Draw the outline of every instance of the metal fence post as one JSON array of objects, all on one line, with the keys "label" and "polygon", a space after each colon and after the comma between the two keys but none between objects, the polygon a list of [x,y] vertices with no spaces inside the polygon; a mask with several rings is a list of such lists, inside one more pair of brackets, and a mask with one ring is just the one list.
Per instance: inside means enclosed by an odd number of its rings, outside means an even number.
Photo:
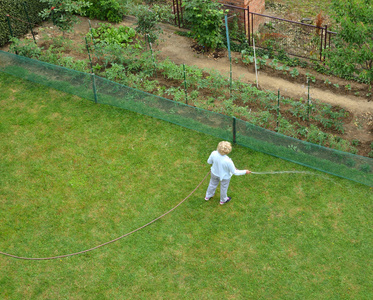
[{"label": "metal fence post", "polygon": [[244,21],[245,35],[246,39],[250,39],[249,26],[249,14],[248,5],[247,8],[244,9]]},{"label": "metal fence post", "polygon": [[252,15],[250,19],[250,9],[248,4],[247,9],[248,21],[247,19],[248,26],[247,24],[248,32],[248,38],[249,46],[251,46],[251,30],[250,21],[252,17]]},{"label": "metal fence post", "polygon": [[233,142],[235,145],[236,141],[236,117],[233,117],[233,129],[232,127],[233,135]]},{"label": "metal fence post", "polygon": [[[176,9],[175,22],[179,27],[180,29],[180,22],[179,9],[178,0],[176,0]],[[174,7],[175,5],[175,0],[174,2]]]},{"label": "metal fence post", "polygon": [[310,89],[310,83],[308,78],[307,77],[308,92],[307,107],[307,122],[309,126],[310,114],[310,91],[309,93]]},{"label": "metal fence post", "polygon": [[6,15],[9,29],[10,31],[11,37],[14,37],[11,25],[9,15]]},{"label": "metal fence post", "polygon": [[279,123],[280,107],[280,89],[278,89],[278,94],[277,109],[277,121],[276,132],[278,132],[279,127]]},{"label": "metal fence post", "polygon": [[35,39],[34,33],[32,27],[31,21],[28,14],[26,7],[26,3],[24,1],[23,3],[24,11],[25,11],[29,25],[33,38],[35,44],[37,44],[37,43]]},{"label": "metal fence post", "polygon": [[149,47],[151,51],[151,54],[153,62],[155,75],[155,78],[157,78],[157,68],[154,55],[153,53],[152,44],[150,41],[150,37],[149,34],[146,34],[147,39],[149,44]]},{"label": "metal fence post", "polygon": [[[10,21],[9,15],[6,15],[9,28],[12,39],[14,37]],[[15,51],[18,56],[18,51],[17,50]]]},{"label": "metal fence post", "polygon": [[226,14],[225,17],[225,21],[226,33],[227,43],[228,51],[230,66],[230,82],[229,86],[230,90],[230,98],[232,95],[232,64],[231,57],[230,40],[229,36],[228,19]]},{"label": "metal fence post", "polygon": [[319,60],[322,61],[323,43],[323,34],[324,28],[319,28],[321,29],[320,40],[320,55]]},{"label": "metal fence post", "polygon": [[86,47],[88,54],[91,68],[91,72],[94,73],[93,71],[93,67],[91,58],[88,44],[86,36],[85,39]]},{"label": "metal fence post", "polygon": [[327,42],[327,35],[328,33],[327,29],[327,25],[325,25],[325,37],[324,48],[325,50],[323,54],[324,58],[323,60],[325,61],[326,57]]},{"label": "metal fence post", "polygon": [[95,78],[95,74],[93,73],[91,73],[92,80],[92,84],[93,88],[94,96],[95,103],[98,103],[97,91],[96,87]]},{"label": "metal fence post", "polygon": [[183,68],[184,80],[184,93],[185,91],[186,104],[188,104],[188,99],[187,86],[186,77],[186,73],[185,64],[183,64]]}]

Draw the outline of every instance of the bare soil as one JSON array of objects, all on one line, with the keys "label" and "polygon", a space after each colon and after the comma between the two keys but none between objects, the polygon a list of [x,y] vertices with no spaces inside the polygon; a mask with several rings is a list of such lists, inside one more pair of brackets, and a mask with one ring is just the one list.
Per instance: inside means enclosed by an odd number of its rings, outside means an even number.
[{"label": "bare soil", "polygon": [[[274,91],[280,90],[281,96],[297,99],[307,97],[306,73],[312,74],[315,78],[310,87],[310,98],[342,108],[349,112],[350,116],[345,122],[345,134],[338,134],[343,138],[351,141],[356,140],[360,141],[358,155],[368,156],[373,142],[373,100],[369,86],[352,81],[348,81],[335,77],[326,76],[309,69],[297,68],[301,74],[296,79],[268,67],[264,67],[258,71],[258,84],[260,89]],[[214,69],[229,78],[230,65],[227,51],[216,53],[202,53],[195,49],[194,41],[186,37],[175,34],[182,29],[166,24],[162,25],[163,32],[156,47],[158,60],[169,59],[177,64],[194,65],[202,69]],[[88,55],[84,50],[84,37],[89,29],[88,19],[80,17],[80,22],[74,27],[74,32],[66,34],[79,51],[68,54],[81,59],[87,59]],[[233,79],[256,85],[255,67],[242,64],[240,53],[232,53],[233,71]],[[38,44],[47,48],[49,43],[48,37],[62,35],[51,23],[46,23],[36,29]],[[120,24],[115,25],[135,26],[135,18],[127,16]],[[91,20],[91,27],[97,27],[103,21]],[[8,51],[9,46],[5,46],[1,50]],[[332,83],[325,85],[325,80]],[[25,38],[33,38],[29,35]]]}]

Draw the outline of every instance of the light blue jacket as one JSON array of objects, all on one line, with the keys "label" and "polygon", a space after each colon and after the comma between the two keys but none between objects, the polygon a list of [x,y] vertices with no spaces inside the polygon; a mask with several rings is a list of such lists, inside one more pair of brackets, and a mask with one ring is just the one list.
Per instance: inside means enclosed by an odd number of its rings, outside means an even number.
[{"label": "light blue jacket", "polygon": [[246,174],[246,170],[237,170],[232,160],[226,155],[221,155],[218,151],[214,150],[210,155],[207,161],[210,164],[212,164],[211,171],[214,175],[220,178],[220,181],[230,179],[232,175],[244,175]]}]

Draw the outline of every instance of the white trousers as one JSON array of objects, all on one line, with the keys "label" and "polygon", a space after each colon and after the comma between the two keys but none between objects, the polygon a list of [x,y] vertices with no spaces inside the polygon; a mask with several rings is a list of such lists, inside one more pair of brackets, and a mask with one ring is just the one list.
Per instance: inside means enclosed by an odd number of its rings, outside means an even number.
[{"label": "white trousers", "polygon": [[228,198],[227,193],[230,181],[230,179],[228,179],[220,181],[220,178],[211,173],[211,177],[208,188],[207,187],[206,196],[208,198],[210,198],[214,196],[216,189],[220,182],[220,200],[221,202],[225,202],[227,199]]}]

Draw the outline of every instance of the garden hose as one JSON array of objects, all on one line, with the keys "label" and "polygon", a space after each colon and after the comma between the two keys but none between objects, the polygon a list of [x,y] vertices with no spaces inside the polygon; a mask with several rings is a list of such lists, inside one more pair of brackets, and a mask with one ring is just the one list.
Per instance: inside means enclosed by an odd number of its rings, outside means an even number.
[{"label": "garden hose", "polygon": [[59,259],[85,253],[92,251],[101,247],[115,242],[136,232],[150,225],[170,213],[178,207],[190,197],[202,184],[210,173],[210,170],[205,176],[203,179],[191,193],[170,210],[160,216],[144,225],[136,229],[117,238],[89,249],[88,249],[78,252],[63,255],[48,257],[38,257],[40,258],[23,257],[3,252],[0,251],[0,254],[14,258],[18,259],[27,260],[46,260]]},{"label": "garden hose", "polygon": [[[189,197],[193,195],[196,190],[200,187],[210,173],[210,170],[202,180],[192,192],[175,206],[171,209],[165,213],[155,219],[136,229],[117,238],[99,245],[92,248],[88,249],[78,252],[62,255],[49,257],[37,257],[39,258],[31,257],[24,257],[11,254],[0,251],[0,254],[14,258],[24,260],[48,260],[59,259],[68,257],[89,252],[104,246],[115,242],[136,232],[150,225],[173,211],[189,198]],[[287,174],[291,173],[302,174],[320,175],[312,172],[300,171],[273,171],[271,172],[251,172],[251,174],[259,175],[276,174]]]}]

